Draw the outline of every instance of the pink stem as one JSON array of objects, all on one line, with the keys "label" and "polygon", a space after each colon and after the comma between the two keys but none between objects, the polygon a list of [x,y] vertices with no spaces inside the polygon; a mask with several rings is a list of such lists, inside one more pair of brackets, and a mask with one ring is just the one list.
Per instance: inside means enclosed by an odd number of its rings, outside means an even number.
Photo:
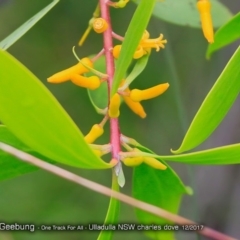
[{"label": "pink stem", "polygon": [[124,39],[125,38],[119,35],[114,32],[112,32],[112,37],[120,41],[123,41]]},{"label": "pink stem", "polygon": [[[109,11],[109,7],[106,2],[106,0],[99,0],[100,7],[101,13],[101,17],[106,20],[108,24],[108,28],[103,34],[104,43],[104,47],[106,59],[106,64],[108,79],[108,88],[109,102],[110,100],[110,94],[112,86],[115,66],[114,68],[114,61],[113,56],[111,50],[113,48],[112,37],[112,31],[111,20]],[[119,127],[118,118],[110,118],[110,142],[112,146],[112,158],[119,160],[120,144],[120,132]]]}]

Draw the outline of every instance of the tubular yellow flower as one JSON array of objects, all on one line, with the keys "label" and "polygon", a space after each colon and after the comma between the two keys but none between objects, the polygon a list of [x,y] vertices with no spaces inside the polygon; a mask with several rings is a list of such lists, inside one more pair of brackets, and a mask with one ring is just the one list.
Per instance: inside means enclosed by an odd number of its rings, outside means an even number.
[{"label": "tubular yellow flower", "polygon": [[[142,118],[145,118],[146,116],[146,114],[142,105],[138,102],[134,102],[129,96],[124,96],[124,95],[122,96],[125,102],[128,106],[134,113],[138,115]],[[126,93],[130,93],[130,91],[128,87],[125,91]]]},{"label": "tubular yellow flower", "polygon": [[151,157],[143,157],[143,162],[152,167],[156,169],[163,170],[164,170],[168,167],[166,166],[156,159]]},{"label": "tubular yellow flower", "polygon": [[121,45],[116,45],[115,47],[114,45],[114,49],[113,47],[112,53],[115,59],[118,59],[120,53],[121,47]]},{"label": "tubular yellow flower", "polygon": [[125,158],[123,161],[123,163],[127,166],[131,167],[140,165],[143,161],[144,160],[143,157],[134,157],[130,158]]},{"label": "tubular yellow flower", "polygon": [[91,90],[93,90],[97,89],[100,85],[100,80],[97,76],[85,77],[77,74],[73,74],[72,76],[71,74],[70,80],[75,84],[81,87],[87,88]]},{"label": "tubular yellow flower", "polygon": [[131,90],[130,94],[130,98],[134,101],[137,102],[144,100],[150,99],[158,96],[165,92],[168,89],[169,85],[168,83],[163,83],[165,84],[161,84],[154,86],[154,87],[143,90],[135,89]]},{"label": "tubular yellow flower", "polygon": [[[148,31],[145,30],[143,34],[142,38],[138,47],[134,54],[133,58],[135,59],[139,59],[140,58],[144,55],[149,53],[151,50],[151,48],[156,48],[156,52],[160,50],[160,48],[165,48],[164,44],[168,43],[166,39],[163,39],[163,34],[159,34],[161,35],[157,38],[155,39],[149,39],[150,35]],[[113,53],[114,58],[118,59],[121,49],[121,45],[116,45],[113,49],[112,53]]]},{"label": "tubular yellow flower", "polygon": [[146,34],[146,32],[143,36],[143,37],[140,43],[140,46],[144,48],[156,48],[156,51],[159,51],[161,47],[162,48],[165,48],[164,44],[168,43],[166,39],[163,39],[163,34],[159,34],[161,35],[157,38],[155,39],[149,39],[149,35]]},{"label": "tubular yellow flower", "polygon": [[113,118],[117,118],[120,114],[119,108],[121,103],[121,100],[119,94],[115,93],[111,99],[110,101],[108,113],[109,115],[109,117]]},{"label": "tubular yellow flower", "polygon": [[[82,74],[88,72],[89,72],[89,70],[79,62],[78,64],[74,65],[74,66],[59,72],[53,75],[47,79],[48,82],[53,83],[59,83],[64,82],[70,80],[70,76],[74,74]],[[93,67],[93,65],[92,61],[88,58],[83,58],[81,61],[86,65],[90,67]]]},{"label": "tubular yellow flower", "polygon": [[200,14],[201,21],[203,33],[205,37],[209,43],[213,43],[214,41],[214,34],[212,21],[210,9],[211,9],[211,4],[209,0],[199,0],[197,3],[197,7]]},{"label": "tubular yellow flower", "polygon": [[92,25],[95,32],[99,33],[103,33],[108,28],[108,24],[106,20],[102,18],[96,18],[95,20],[94,18],[93,24],[94,25]]},{"label": "tubular yellow flower", "polygon": [[90,144],[92,143],[104,133],[104,129],[98,124],[94,124],[91,129],[90,131],[84,138],[87,143]]}]

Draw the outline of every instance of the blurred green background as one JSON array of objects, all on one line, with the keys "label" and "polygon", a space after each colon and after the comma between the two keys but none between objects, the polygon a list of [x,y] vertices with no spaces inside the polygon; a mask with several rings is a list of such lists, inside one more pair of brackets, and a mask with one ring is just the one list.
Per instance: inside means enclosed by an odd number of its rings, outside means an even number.
[{"label": "blurred green background", "polygon": [[[124,104],[121,108],[120,124],[122,133],[135,139],[159,154],[170,154],[170,149],[178,149],[185,132],[201,103],[239,43],[235,43],[214,54],[210,61],[206,61],[205,55],[207,44],[200,29],[194,29],[171,24],[152,18],[148,28],[152,37],[156,37],[162,32],[168,41],[166,48],[159,53],[153,52],[148,65],[141,76],[133,83],[133,87],[143,89],[160,83],[169,82],[170,86],[169,90],[158,98],[143,103],[147,113],[147,118],[143,120],[131,112]],[[46,78],[56,72],[75,64],[76,60],[72,53],[72,46],[76,45],[85,30],[95,8],[97,1],[69,0],[61,0],[50,12],[25,35],[8,50],[30,69],[50,90],[68,112],[85,135],[93,124],[100,122],[101,116],[96,114],[88,98],[86,91],[68,82],[63,84],[53,85],[47,83]],[[108,198],[64,180],[43,171],[39,171],[0,183],[0,222],[46,224],[74,224],[103,223],[109,202]],[[184,197],[180,214],[193,220],[198,221],[218,230],[235,237],[240,237],[239,224],[240,220],[239,207],[240,191],[238,186],[240,181],[240,169],[238,165],[228,166],[190,166],[182,164],[171,164],[175,170],[181,177],[184,183],[194,189],[195,195]],[[49,0],[5,0],[0,2],[0,40],[5,37],[49,3]],[[204,149],[239,142],[240,138],[240,101],[237,100],[227,117],[209,139],[197,149]],[[98,232],[47,232],[38,231],[34,233],[22,232],[0,232],[0,240],[26,240],[97,239]],[[116,33],[123,36],[136,6],[130,2],[126,9],[112,10],[113,27]],[[99,52],[102,48],[102,37],[92,32],[83,46],[76,48],[78,55],[82,57]],[[103,171],[66,168],[91,180],[111,186],[111,173],[108,169]],[[120,222],[127,223],[137,222],[133,208],[121,203]],[[140,232],[115,232],[114,240],[127,239],[148,239]],[[121,191],[127,194],[131,195],[131,181],[132,169],[124,168],[126,180],[126,185]],[[240,8],[240,3],[235,1],[230,2],[226,0],[222,2],[235,14]],[[192,233],[177,233],[177,239],[205,239]],[[99,142],[104,143],[109,141],[109,132],[106,126],[105,135]]]}]

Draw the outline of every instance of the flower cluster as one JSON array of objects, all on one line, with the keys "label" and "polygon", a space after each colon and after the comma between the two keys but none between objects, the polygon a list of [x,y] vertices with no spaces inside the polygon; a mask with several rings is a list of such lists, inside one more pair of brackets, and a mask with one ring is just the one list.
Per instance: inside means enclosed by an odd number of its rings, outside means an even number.
[{"label": "flower cluster", "polygon": [[[97,156],[101,156],[110,152],[112,152],[112,162],[118,164],[120,160],[127,166],[136,166],[144,163],[154,168],[161,170],[165,170],[167,167],[158,160],[137,149],[138,146],[130,147],[126,137],[121,137],[122,135],[119,129],[119,125],[115,125],[117,130],[115,130],[117,141],[119,145],[117,153],[113,154],[116,143],[112,143],[112,136],[109,144],[101,145],[94,144],[95,141],[104,134],[104,125],[109,119],[110,125],[114,122],[118,121],[120,114],[120,107],[122,102],[125,102],[130,109],[136,114],[142,118],[146,118],[146,113],[141,103],[141,101],[152,99],[164,93],[168,89],[169,85],[168,83],[162,83],[147,89],[142,90],[138,89],[134,89],[130,90],[129,85],[131,83],[126,80],[122,80],[118,90],[111,98],[108,92],[105,93],[108,95],[108,107],[100,113],[104,115],[103,120],[99,123],[93,125],[90,130],[83,138]],[[114,58],[118,58],[121,49],[121,45],[116,45],[118,46],[102,49],[97,55],[91,59],[87,57],[82,59],[75,65],[59,72],[46,79],[51,83],[62,83],[68,81],[70,81],[76,85],[91,90],[97,90],[103,81],[106,81],[110,90],[111,85],[109,82],[113,78],[106,73],[102,73],[94,69],[94,62],[98,60],[99,57],[108,51],[110,54],[112,63]],[[97,7],[86,31],[80,41],[81,46],[92,28],[96,33],[103,34],[110,33],[110,36],[117,37],[120,41],[125,39],[111,31],[111,25],[103,15],[99,16],[99,7]],[[164,48],[167,40],[163,39],[162,33],[157,39],[150,39],[150,35],[148,31],[145,30],[133,58],[138,59],[147,54],[150,54],[152,48],[158,51],[162,48]],[[117,2],[106,1],[108,5],[118,8],[121,8],[125,6],[129,0],[120,0]],[[127,152],[121,152],[121,146],[125,148]],[[90,73],[91,75],[85,76]]]}]

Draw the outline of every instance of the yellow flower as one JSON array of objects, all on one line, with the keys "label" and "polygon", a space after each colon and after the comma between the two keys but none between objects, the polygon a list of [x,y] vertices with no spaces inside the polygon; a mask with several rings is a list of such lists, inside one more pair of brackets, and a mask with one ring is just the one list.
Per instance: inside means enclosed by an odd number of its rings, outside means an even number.
[{"label": "yellow flower", "polygon": [[[158,50],[159,52],[160,48],[165,48],[164,44],[168,43],[166,39],[163,39],[163,35],[161,33],[160,36],[158,38],[154,39],[149,39],[150,35],[148,31],[144,30],[146,31],[144,32],[141,40],[133,56],[134,59],[138,59],[147,54],[151,51],[152,48],[155,48],[157,52]],[[114,58],[118,59],[121,49],[121,45],[115,45],[112,51]]]},{"label": "yellow flower", "polygon": [[93,125],[90,131],[84,138],[86,142],[90,144],[91,143],[92,143],[104,133],[104,129],[98,124],[94,124],[96,125]]},{"label": "yellow flower", "polygon": [[143,161],[144,160],[143,157],[132,157],[128,158],[125,158],[123,161],[123,163],[127,166],[131,167],[140,165]]},{"label": "yellow flower", "polygon": [[168,83],[163,83],[165,84],[161,84],[154,86],[154,87],[143,90],[135,89],[131,90],[130,94],[130,98],[134,101],[137,102],[144,100],[150,99],[158,96],[165,92],[168,89],[169,85]]},{"label": "yellow flower", "polygon": [[205,37],[208,41],[209,43],[213,43],[214,41],[214,34],[212,21],[210,9],[211,8],[211,4],[209,0],[199,0],[197,3],[197,7],[199,11],[201,20],[202,27],[203,33]]},{"label": "yellow flower", "polygon": [[142,57],[144,55],[148,54],[151,50],[151,48],[143,48],[140,44],[140,47],[139,45],[133,56],[134,59],[138,59]]},{"label": "yellow flower", "polygon": [[96,76],[86,77],[76,74],[74,74],[70,76],[70,80],[75,84],[81,87],[87,88],[91,90],[93,90],[97,89],[100,85],[101,82],[100,81],[99,77]]},{"label": "yellow flower", "polygon": [[102,18],[96,18],[95,20],[94,18],[93,25],[92,24],[94,31],[98,33],[102,33],[107,30],[108,26],[108,24],[106,20]]},{"label": "yellow flower", "polygon": [[159,51],[161,47],[162,48],[165,48],[164,44],[168,43],[166,39],[163,39],[163,34],[160,34],[158,38],[153,39],[149,39],[150,36],[148,32],[145,29],[145,31],[142,38],[140,43],[139,45],[144,49],[152,48],[156,48],[156,51]]},{"label": "yellow flower", "polygon": [[[145,118],[146,116],[146,114],[143,107],[140,102],[135,102],[128,96],[122,95],[124,96],[122,96],[125,102],[128,106],[134,113],[138,115],[142,118]],[[128,87],[124,92],[128,93],[129,95],[130,93],[130,91]]]},{"label": "yellow flower", "polygon": [[[78,64],[74,65],[74,66],[59,72],[53,75],[47,79],[48,82],[53,83],[61,83],[70,80],[71,76],[75,74],[83,74],[89,72],[89,68],[88,70],[80,61]],[[86,65],[90,67],[93,67],[93,65],[92,61],[88,58],[83,58],[81,61]]]},{"label": "yellow flower", "polygon": [[122,160],[123,162],[126,166],[130,166],[132,167],[137,166],[143,163],[144,163],[156,169],[162,170],[166,170],[168,168],[158,160],[152,157],[142,156],[140,155],[143,154],[144,156],[144,153],[140,150],[138,148],[134,148],[133,151],[133,152],[137,152],[140,156],[134,157],[126,157]]},{"label": "yellow flower", "polygon": [[119,56],[121,48],[121,45],[118,45],[114,46],[114,47],[112,51],[112,53],[115,59],[117,59]]},{"label": "yellow flower", "polygon": [[166,166],[156,159],[151,157],[143,157],[143,162],[152,167],[156,169],[163,170],[164,170],[168,167]]},{"label": "yellow flower", "polygon": [[115,118],[119,117],[120,113],[119,108],[121,103],[121,99],[119,95],[120,94],[115,93],[111,99],[110,102],[108,111],[109,117],[114,118]]}]

